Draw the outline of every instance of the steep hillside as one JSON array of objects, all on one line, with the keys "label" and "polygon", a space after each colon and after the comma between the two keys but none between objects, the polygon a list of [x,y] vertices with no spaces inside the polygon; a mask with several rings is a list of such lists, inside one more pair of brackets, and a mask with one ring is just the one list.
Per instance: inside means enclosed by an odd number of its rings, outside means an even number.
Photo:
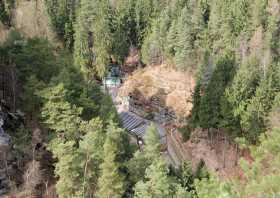
[{"label": "steep hillside", "polygon": [[[214,198],[218,197],[237,198],[250,198],[277,197],[280,193],[280,147],[279,117],[280,97],[280,0],[114,0],[2,0],[0,4],[0,41],[0,71],[5,74],[0,75],[0,97],[12,112],[9,116],[19,112],[23,118],[19,126],[2,127],[11,137],[12,151],[15,157],[8,163],[21,172],[10,175],[8,170],[0,181],[0,187],[9,177],[9,184],[4,187],[17,197],[40,197],[49,196],[89,198],[119,197],[149,198]],[[130,111],[123,115],[127,121],[122,123],[122,116],[118,116],[115,105]],[[159,133],[165,127],[167,134],[162,142]],[[133,113],[146,119],[130,118],[129,113]],[[2,71],[4,67],[12,71],[10,77]],[[136,142],[129,141],[130,135],[135,136]],[[0,167],[8,169],[4,162]]]},{"label": "steep hillside", "polygon": [[44,0],[32,0],[30,1],[26,0],[22,0],[20,1],[16,1],[14,10],[13,11],[12,23],[14,27],[18,30],[25,36],[29,38],[34,37],[49,38],[47,39],[52,40],[56,38],[55,34],[52,30],[49,19],[48,14],[47,16]]},{"label": "steep hillside", "polygon": [[50,22],[49,17],[46,11],[45,0],[19,0],[21,1],[16,1],[11,9],[11,23],[10,21],[11,27],[5,26],[1,23],[0,26],[0,42],[4,42],[10,29],[14,29],[20,32],[24,37],[29,38],[39,37],[42,38],[46,38],[54,43],[58,44],[59,42],[55,33],[52,29]]},{"label": "steep hillside", "polygon": [[177,71],[171,67],[166,65],[159,65],[157,66],[149,66],[143,69],[136,70],[135,72],[126,79],[120,90],[119,97],[123,97],[130,96],[136,100],[139,104],[143,103],[141,108],[147,108],[150,106],[154,106],[151,113],[160,113],[161,109],[168,108],[175,113],[176,117],[180,119],[187,117],[189,115],[192,108],[192,94],[194,90],[195,84],[194,73],[190,71],[191,72],[183,72]]}]

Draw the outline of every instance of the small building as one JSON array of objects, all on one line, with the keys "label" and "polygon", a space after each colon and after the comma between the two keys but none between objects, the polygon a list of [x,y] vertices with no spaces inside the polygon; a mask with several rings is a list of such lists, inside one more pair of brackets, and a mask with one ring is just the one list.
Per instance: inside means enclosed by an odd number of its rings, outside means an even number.
[{"label": "small building", "polygon": [[[129,112],[121,112],[119,115],[120,118],[123,126],[129,133],[131,136],[135,137],[139,146],[141,146],[144,142],[144,137],[149,127],[151,126],[152,122],[144,119],[136,115]],[[166,137],[166,133],[164,128],[157,124],[155,124],[156,127],[160,137],[160,141],[163,147],[166,147],[167,142]]]},{"label": "small building", "polygon": [[121,85],[121,74],[120,70],[118,66],[111,66],[107,75],[103,80],[103,86],[106,88],[117,87]]}]

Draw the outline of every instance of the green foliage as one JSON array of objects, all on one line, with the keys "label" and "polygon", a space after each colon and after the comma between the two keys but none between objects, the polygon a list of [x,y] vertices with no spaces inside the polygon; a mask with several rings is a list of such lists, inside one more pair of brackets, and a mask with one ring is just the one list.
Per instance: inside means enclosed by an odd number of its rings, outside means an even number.
[{"label": "green foliage", "polygon": [[211,175],[209,179],[204,179],[195,181],[195,186],[198,197],[227,197],[231,198],[260,197],[274,197],[279,195],[279,184],[280,180],[279,167],[279,134],[279,128],[275,128],[270,131],[260,136],[260,145],[252,147],[250,149],[254,161],[251,163],[243,159],[239,162],[243,170],[245,179],[241,180],[229,181],[219,181],[215,176]]},{"label": "green foliage", "polygon": [[112,54],[113,42],[113,34],[111,30],[112,28],[112,11],[108,0],[101,0],[97,5],[96,19],[95,20],[92,27],[93,36],[94,50],[96,57],[95,63],[98,76],[103,77],[107,71],[108,66],[111,61],[111,59],[110,55]]},{"label": "green foliage", "polygon": [[208,179],[196,180],[195,184],[197,195],[200,198],[216,197],[227,198],[235,198],[239,197],[231,190],[231,185],[228,183],[219,181],[215,176],[213,176]]},{"label": "green foliage", "polygon": [[182,135],[183,139],[183,141],[188,141],[189,140],[191,136],[191,132],[192,128],[188,125],[186,125],[184,126],[180,128],[179,127],[179,131]]},{"label": "green foliage", "polygon": [[[251,149],[252,154],[255,160],[251,165],[244,160],[240,163],[245,173],[245,176],[248,181],[245,186],[240,185],[238,189],[241,193],[240,193],[242,197],[249,197],[253,196],[256,197],[260,197],[264,195],[268,197],[278,196],[280,192],[278,187],[280,179],[280,176],[278,168],[279,164],[279,148],[278,144],[279,140],[279,128],[275,128],[269,132],[265,135],[261,135],[260,142],[261,142],[259,146]],[[267,164],[264,163],[266,160]]]},{"label": "green foliage", "polygon": [[1,22],[6,25],[10,26],[11,24],[12,9],[13,9],[15,1],[13,0],[4,0],[0,2],[0,22]]},{"label": "green foliage", "polygon": [[156,127],[157,126],[151,125],[147,131],[144,138],[144,141],[146,145],[144,148],[145,157],[150,161],[158,158],[160,153],[161,144],[160,141],[160,137]]},{"label": "green foliage", "polygon": [[79,135],[79,125],[81,122],[80,116],[82,111],[82,108],[77,107],[73,105],[66,101],[65,96],[66,98],[66,91],[62,83],[58,85],[53,87],[48,88],[38,93],[40,95],[47,100],[42,110],[42,116],[49,128],[53,130],[58,133],[61,133],[65,135],[66,139],[71,140],[76,139]]},{"label": "green foliage", "polygon": [[24,94],[22,100],[23,100],[22,103],[24,104],[24,108],[25,112],[27,112],[32,115],[33,111],[36,110],[40,109],[41,101],[39,97],[35,94],[37,91],[42,90],[46,86],[43,82],[38,80],[35,75],[31,75],[27,80],[23,88],[24,90]]},{"label": "green foliage", "polygon": [[[228,0],[222,1],[200,0],[175,0],[171,1],[149,0],[123,0],[115,1],[101,0],[97,1],[85,0],[45,0],[52,25],[58,35],[64,42],[66,47],[73,51],[73,55],[53,48],[47,40],[37,38],[24,40],[18,32],[12,30],[0,49],[1,63],[15,67],[17,77],[22,85],[23,91],[20,98],[24,111],[33,116],[39,111],[51,135],[49,148],[56,159],[55,172],[58,179],[57,190],[60,197],[132,197],[134,192],[135,197],[163,198],[168,197],[271,197],[279,195],[279,128],[279,121],[277,111],[279,104],[280,81],[279,58],[280,53],[279,36],[279,2],[263,0]],[[110,97],[102,93],[97,84],[91,82],[93,78],[100,78],[106,75],[108,65],[114,60],[122,64],[132,46],[137,47],[141,54],[142,61],[147,64],[161,64],[165,62],[173,64],[179,70],[197,69],[197,81],[193,96],[193,105],[192,114],[188,124],[183,129],[183,135],[186,141],[191,136],[190,131],[199,126],[205,129],[222,128],[234,137],[238,137],[240,143],[247,146],[248,142],[259,143],[258,147],[250,148],[254,162],[240,161],[246,180],[226,181],[222,182],[206,173],[204,167],[193,173],[188,165],[184,165],[179,172],[172,173],[161,158],[159,135],[155,126],[150,127],[144,140],[145,146],[142,152],[138,151],[132,156],[127,134],[116,126],[119,122],[116,111]],[[30,131],[21,128],[14,133],[15,150],[18,156],[24,155],[29,147],[22,143],[30,140]],[[10,25],[13,1],[0,1],[0,21],[6,25]],[[269,127],[270,131],[258,138]]]},{"label": "green foliage", "polygon": [[146,172],[146,181],[141,181],[136,184],[135,189],[135,196],[133,197],[140,198],[144,197],[147,198],[165,198],[172,197],[173,192],[172,191],[172,184],[169,177],[168,176],[168,170],[166,166],[166,165],[162,159],[158,159],[153,162],[149,167]]},{"label": "green foliage", "polygon": [[126,167],[127,165],[129,179],[131,184],[134,185],[139,181],[144,179],[144,177],[146,169],[150,164],[150,162],[142,152],[137,151],[137,152],[134,153],[133,158],[128,161]]},{"label": "green foliage", "polygon": [[60,1],[54,0],[45,0],[45,2],[47,9],[52,25],[60,38],[64,40],[66,46],[70,49],[72,49],[74,40],[73,41],[74,30],[75,12],[76,4],[75,6],[76,2],[75,0],[58,0]]},{"label": "green foliage", "polygon": [[145,146],[142,152],[138,151],[134,153],[133,158],[132,158],[128,161],[126,166],[127,166],[129,177],[129,179],[132,185],[134,185],[139,181],[144,179],[146,169],[151,165],[153,161],[157,161],[159,159],[160,155],[160,150],[161,146],[159,134],[155,126],[151,125],[147,131],[144,137]]},{"label": "green foliage", "polygon": [[115,58],[118,62],[122,63],[126,57],[129,51],[130,46],[132,45],[136,46],[138,41],[137,36],[136,28],[135,9],[135,1],[129,0],[119,0],[118,5],[115,11],[114,21],[114,25],[113,48],[113,53]]},{"label": "green foliage", "polygon": [[234,60],[229,55],[225,55],[225,56],[221,58],[217,61],[215,70],[214,71],[210,81],[205,90],[204,93],[203,97],[201,98],[199,112],[199,125],[203,128],[209,129],[210,128],[217,128],[222,117],[221,114],[221,106],[220,102],[226,88],[229,83],[231,82],[232,76],[234,69]]},{"label": "green foliage", "polygon": [[98,188],[97,197],[101,198],[106,197],[119,198],[123,197],[125,191],[125,187],[124,178],[120,171],[121,166],[119,157],[123,154],[121,153],[124,152],[122,142],[123,133],[126,133],[121,129],[117,128],[111,123],[107,130],[107,135],[106,140],[104,146],[104,161],[101,166],[101,176],[98,181]]},{"label": "green foliage", "polygon": [[29,154],[31,145],[31,131],[24,126],[25,125],[21,125],[16,129],[15,129],[8,134],[11,134],[11,140],[14,145],[12,152],[15,157],[16,157],[18,162],[20,162]]},{"label": "green foliage", "polygon": [[81,126],[81,130],[86,134],[82,138],[79,143],[79,152],[80,156],[82,156],[80,168],[83,170],[83,174],[82,189],[78,190],[83,193],[83,197],[90,197],[96,193],[97,183],[98,178],[100,175],[100,166],[103,161],[104,152],[103,147],[106,137],[106,133],[104,130],[103,124],[101,120],[97,118],[98,119],[93,119],[88,122],[84,122]]},{"label": "green foliage", "polygon": [[57,187],[57,192],[59,196],[64,198],[69,197],[71,197],[76,194],[74,193],[79,190],[79,185],[77,185],[80,179],[81,174],[79,154],[76,148],[74,147],[75,143],[74,141],[63,142],[56,140],[57,141],[53,141],[51,145],[51,149],[55,157],[59,159],[60,160],[56,163],[55,174],[60,177],[56,185]]},{"label": "green foliage", "polygon": [[5,3],[6,2],[2,1],[0,3],[0,21],[4,24],[6,24],[9,20],[9,16],[6,10]]},{"label": "green foliage", "polygon": [[98,75],[99,77],[103,77],[107,71],[107,67],[111,61],[110,56],[112,53],[113,46],[112,17],[112,11],[108,0],[97,1],[81,0],[80,6],[77,12],[77,17],[75,26],[74,47],[74,56],[75,64],[80,67],[85,76],[87,80],[93,75]]},{"label": "green foliage", "polygon": [[91,27],[94,21],[93,16],[94,16],[96,11],[95,8],[95,4],[93,1],[85,0],[81,0],[80,5],[80,6],[77,11],[77,19],[75,24],[74,45],[74,60],[76,65],[80,67],[82,72],[84,73],[86,77],[89,77],[90,70],[92,69],[94,62],[94,56],[92,48],[93,47],[90,42],[89,39],[92,39],[92,34]]}]

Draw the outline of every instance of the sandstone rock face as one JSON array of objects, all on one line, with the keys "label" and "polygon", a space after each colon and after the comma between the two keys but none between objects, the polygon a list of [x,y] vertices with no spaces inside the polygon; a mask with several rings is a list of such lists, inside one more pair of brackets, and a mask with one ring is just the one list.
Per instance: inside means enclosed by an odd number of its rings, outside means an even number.
[{"label": "sandstone rock face", "polygon": [[[159,66],[150,66],[143,69],[138,70],[127,79],[124,84],[121,88],[119,92],[119,97],[132,96],[139,103],[144,105],[142,106],[152,106],[153,112],[161,114],[167,111],[172,111],[179,118],[187,117],[189,115],[192,108],[192,102],[191,104],[192,95],[195,85],[194,75],[191,71],[187,72],[179,72],[165,65],[161,65]],[[163,110],[167,107],[166,111]]]}]

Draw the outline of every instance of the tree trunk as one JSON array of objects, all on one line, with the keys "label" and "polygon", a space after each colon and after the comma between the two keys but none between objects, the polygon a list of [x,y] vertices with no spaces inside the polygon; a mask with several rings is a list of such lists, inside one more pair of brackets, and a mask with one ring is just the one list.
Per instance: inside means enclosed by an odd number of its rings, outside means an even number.
[{"label": "tree trunk", "polygon": [[236,142],[236,155],[235,166],[239,165],[238,164],[239,150],[238,144]]},{"label": "tree trunk", "polygon": [[226,165],[225,162],[225,154],[227,145],[226,144],[226,136],[224,136],[224,142],[223,155],[223,167],[224,169]]},{"label": "tree trunk", "polygon": [[16,81],[15,70],[13,66],[11,71],[12,81],[12,90],[13,94],[12,92],[13,96],[13,112],[17,111],[16,110]]}]

